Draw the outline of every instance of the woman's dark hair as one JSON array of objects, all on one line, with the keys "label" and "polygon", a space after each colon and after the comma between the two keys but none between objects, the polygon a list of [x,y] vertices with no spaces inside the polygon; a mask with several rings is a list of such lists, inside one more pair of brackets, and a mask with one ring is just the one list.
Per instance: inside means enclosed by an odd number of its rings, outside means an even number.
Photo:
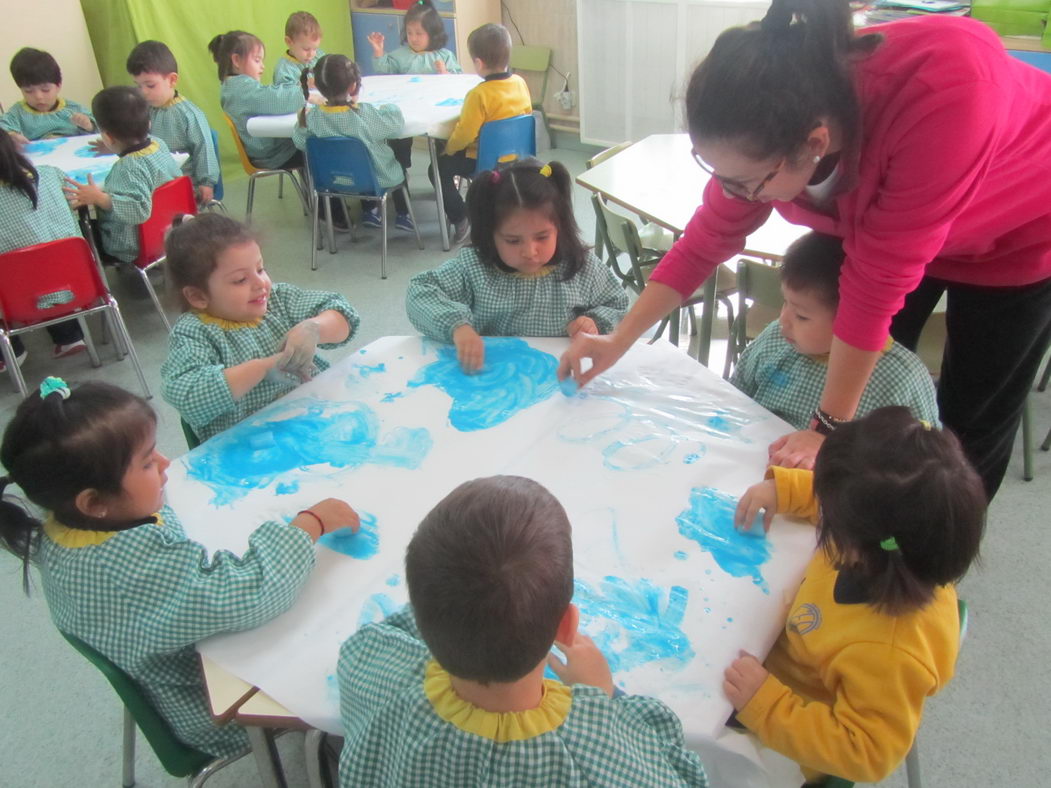
[{"label": "woman's dark hair", "polygon": [[546,488],[534,481],[518,476],[497,476],[464,482],[427,513],[409,544],[406,555],[406,580],[419,631],[438,663],[454,677],[485,683],[516,681],[535,669],[549,651],[573,594],[573,556],[570,524],[562,505]]},{"label": "woman's dark hair", "polygon": [[356,93],[361,84],[361,73],[358,64],[342,54],[328,54],[319,59],[313,70],[303,69],[301,76],[301,83],[305,97],[309,99],[309,90],[308,79],[313,75],[317,89],[325,98],[330,105],[347,105],[347,95]]},{"label": "woman's dark hair", "polygon": [[[100,530],[100,522],[81,513],[75,503],[76,496],[84,490],[93,489],[104,495],[117,496],[123,492],[123,479],[134,455],[156,424],[156,416],[144,399],[116,386],[100,382],[89,382],[74,388],[67,400],[55,391],[42,398],[36,391],[20,404],[4,433],[0,454],[0,461],[9,475],[0,480],[0,492],[9,483],[17,484],[31,502],[41,509],[52,512],[56,520],[71,528]],[[28,593],[28,568],[39,541],[40,521],[30,515],[21,505],[0,499],[0,542],[23,561],[23,584]],[[117,523],[115,530],[127,525]]]},{"label": "woman's dark hair", "polygon": [[937,588],[959,580],[977,558],[984,527],[987,503],[982,481],[965,457],[959,441],[948,431],[931,428],[916,420],[905,406],[879,408],[862,419],[844,424],[827,437],[814,462],[814,490],[821,507],[819,542],[834,563],[859,574],[869,596],[870,605],[893,616],[920,608],[931,601]]},{"label": "woman's dark hair", "polygon": [[27,47],[15,53],[10,63],[10,70],[14,81],[20,88],[49,83],[61,85],[62,81],[61,69],[53,56],[49,52]]},{"label": "woman's dark hair", "polygon": [[467,207],[471,228],[471,240],[481,261],[508,273],[515,271],[503,263],[496,248],[494,235],[503,223],[513,212],[523,209],[544,212],[557,229],[558,236],[555,254],[550,263],[559,265],[562,281],[569,281],[581,270],[587,259],[588,249],[583,242],[574,215],[572,203],[572,178],[560,162],[549,162],[550,175],[540,174],[545,164],[531,157],[499,165],[495,171],[483,171],[472,180],[467,196]]},{"label": "woman's dark hair", "polygon": [[860,113],[851,73],[851,58],[872,52],[882,39],[877,34],[855,35],[848,0],[774,0],[762,22],[729,29],[720,34],[709,54],[691,75],[686,94],[686,113],[690,135],[694,140],[733,141],[747,156],[758,161],[776,157],[796,158],[811,131],[819,125],[821,118],[835,118],[842,128],[845,150],[857,142]]},{"label": "woman's dark hair", "polygon": [[209,42],[208,47],[213,59],[217,63],[218,77],[220,82],[230,76],[237,75],[232,59],[234,55],[243,58],[250,56],[257,48],[265,48],[263,42],[256,36],[245,31],[235,30],[224,34],[217,35]]},{"label": "woman's dark hair", "polygon": [[144,97],[137,88],[129,86],[114,86],[101,90],[92,100],[92,111],[99,128],[125,145],[132,145],[143,142],[149,137],[150,125],[149,107]]},{"label": "woman's dark hair", "polygon": [[165,240],[166,269],[179,296],[184,310],[191,308],[183,294],[183,287],[193,287],[207,293],[209,277],[216,268],[221,254],[230,247],[257,240],[257,236],[245,225],[222,214],[206,212],[195,217],[184,215],[177,217]]},{"label": "woman's dark hair", "polygon": [[402,45],[407,43],[407,27],[410,22],[418,22],[427,34],[429,39],[427,51],[435,51],[444,47],[449,39],[441,18],[438,12],[430,0],[417,0],[405,13],[402,29],[401,40]]},{"label": "woman's dark hair", "polygon": [[145,73],[149,73],[165,75],[178,72],[177,62],[169,47],[161,41],[149,40],[140,43],[134,47],[126,62],[126,70],[133,77]]},{"label": "woman's dark hair", "polygon": [[11,135],[0,131],[0,181],[15,189],[23,192],[32,204],[34,210],[38,204],[37,189],[37,172],[30,162],[18,149]]},{"label": "woman's dark hair", "polygon": [[790,290],[811,292],[826,306],[835,312],[839,302],[839,276],[845,257],[840,238],[810,231],[792,243],[785,252],[780,271],[782,283]]}]

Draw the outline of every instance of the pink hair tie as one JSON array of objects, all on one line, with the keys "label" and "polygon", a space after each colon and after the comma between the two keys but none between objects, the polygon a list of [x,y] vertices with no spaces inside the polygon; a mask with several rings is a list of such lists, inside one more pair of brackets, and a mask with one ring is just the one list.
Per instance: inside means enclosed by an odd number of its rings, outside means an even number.
[{"label": "pink hair tie", "polygon": [[491,173],[490,180],[491,184],[495,185],[499,183],[502,177],[500,172],[494,169]]}]

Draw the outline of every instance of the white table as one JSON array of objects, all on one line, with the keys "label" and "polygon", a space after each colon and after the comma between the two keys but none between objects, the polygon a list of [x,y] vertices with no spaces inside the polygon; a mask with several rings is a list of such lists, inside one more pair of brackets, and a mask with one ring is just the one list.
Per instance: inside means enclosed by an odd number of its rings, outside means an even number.
[{"label": "white table", "polygon": [[[710,178],[692,159],[689,134],[652,134],[576,177],[577,183],[636,214],[673,232],[677,238],[682,234],[700,204]],[[779,260],[792,242],[810,230],[806,227],[790,224],[775,209],[765,224],[747,238],[743,254],[773,261]],[[707,365],[715,301],[715,275],[705,282],[705,298],[701,329],[700,360]]]},{"label": "white table", "polygon": [[[536,403],[487,428],[464,431],[450,424],[450,395],[434,385],[408,385],[424,368],[434,374],[439,345],[407,337],[379,339],[271,406],[181,458],[169,468],[168,495],[189,535],[211,548],[244,552],[249,534],[263,519],[286,518],[324,497],[338,494],[363,514],[363,535],[353,538],[360,559],[319,546],[315,570],[292,610],[255,630],[216,637],[198,644],[202,654],[320,730],[340,731],[335,670],[339,644],[362,624],[380,619],[408,599],[403,579],[403,550],[421,518],[447,492],[466,479],[497,473],[523,474],[547,485],[566,507],[574,527],[578,602],[584,631],[596,638],[616,667],[615,679],[627,691],[656,695],[679,713],[691,744],[700,748],[721,737],[731,708],[721,691],[722,673],[741,647],[765,655],[778,635],[815,543],[813,528],[779,520],[768,539],[772,557],[740,576],[731,576],[708,551],[680,532],[679,516],[689,524],[693,489],[710,488],[705,496],[736,495],[763,476],[768,442],[787,431],[786,425],[687,356],[667,345],[638,345],[579,396],[568,398],[558,392],[553,371],[567,339],[503,340],[503,349],[489,347],[490,372],[471,381],[481,387],[480,418],[541,392]],[[656,619],[613,605],[624,618],[599,616],[593,603],[619,594],[652,602],[661,613]],[[663,645],[655,653],[642,647],[625,623],[655,631]],[[462,373],[448,372],[445,385],[465,385]],[[360,441],[349,445],[341,439],[352,425]],[[289,444],[289,430],[306,430]]]},{"label": "white table", "polygon": [[[90,173],[97,184],[103,186],[106,177],[119,158],[114,154],[95,155],[89,143],[100,138],[97,132],[78,136],[40,140],[29,142],[22,151],[34,166],[49,165],[64,171],[66,175],[83,184],[87,184],[87,177]],[[172,153],[173,160],[180,165],[188,159],[188,153]]]},{"label": "white table", "polygon": [[[396,104],[404,116],[403,137],[423,136],[427,138],[432,167],[437,174],[437,150],[435,140],[449,137],[460,115],[465,95],[480,82],[481,78],[474,74],[384,75],[363,77],[360,101],[376,104]],[[291,137],[297,121],[297,113],[287,115],[261,116],[250,118],[247,123],[248,133],[258,137]],[[440,178],[435,177],[435,188],[440,231],[444,250],[450,249]]]}]

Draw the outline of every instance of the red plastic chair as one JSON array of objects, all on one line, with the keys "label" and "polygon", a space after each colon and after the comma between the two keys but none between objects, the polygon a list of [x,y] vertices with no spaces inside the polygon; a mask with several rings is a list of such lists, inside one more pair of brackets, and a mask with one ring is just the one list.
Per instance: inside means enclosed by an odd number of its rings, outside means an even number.
[{"label": "red plastic chair", "polygon": [[130,355],[146,397],[151,397],[141,366],[115,299],[111,295],[102,277],[101,270],[86,240],[81,237],[71,237],[14,250],[0,255],[0,350],[22,396],[28,395],[26,385],[12,348],[9,337],[75,318],[81,323],[92,362],[98,365],[98,356],[85,325],[84,318],[97,312],[105,313],[120,341],[115,344],[119,358],[123,357],[122,347]]},{"label": "red plastic chair", "polygon": [[165,261],[164,239],[176,216],[180,214],[197,215],[197,206],[191,179],[187,176],[181,176],[158,187],[154,191],[152,197],[152,210],[149,219],[139,226],[139,256],[133,263],[167,329],[171,331],[171,325],[152,284],[148,277],[148,271]]}]

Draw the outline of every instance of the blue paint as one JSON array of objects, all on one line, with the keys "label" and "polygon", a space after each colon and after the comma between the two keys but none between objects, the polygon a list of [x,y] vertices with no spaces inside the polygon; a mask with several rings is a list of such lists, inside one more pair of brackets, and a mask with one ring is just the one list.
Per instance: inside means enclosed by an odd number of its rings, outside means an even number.
[{"label": "blue paint", "polygon": [[567,377],[559,381],[559,387],[562,394],[569,398],[575,397],[579,390],[579,386],[575,379],[571,377]]},{"label": "blue paint", "polygon": [[455,106],[461,106],[463,103],[463,99],[455,98],[448,98],[436,103],[436,106],[446,106],[450,107]]},{"label": "blue paint", "polygon": [[329,674],[326,678],[326,697],[329,702],[338,706],[340,702],[340,696],[338,679],[335,674]]},{"label": "blue paint", "polygon": [[421,369],[409,383],[409,387],[436,385],[453,399],[449,417],[452,427],[464,432],[490,428],[506,421],[519,412],[550,398],[558,389],[556,376],[557,360],[550,354],[534,349],[520,338],[485,338],[485,363],[482,370],[475,374],[467,374],[462,371],[454,346],[438,346],[438,360]]},{"label": "blue paint", "polygon": [[404,392],[387,392],[381,399],[381,403],[389,403],[394,401],[397,399],[404,397]]},{"label": "blue paint", "polygon": [[59,138],[55,139],[39,140],[28,142],[22,149],[23,154],[42,155],[53,152],[65,142],[65,138]]},{"label": "blue paint", "polygon": [[398,610],[396,603],[387,595],[382,593],[374,593],[363,603],[358,623],[359,628],[368,624],[380,622]]},{"label": "blue paint", "polygon": [[[327,404],[313,398],[304,398],[272,406],[208,441],[201,450],[190,454],[185,459],[188,476],[206,484],[215,491],[214,505],[230,504],[254,490],[266,488],[285,474],[294,471],[309,471],[312,466],[327,465],[337,469],[354,468],[367,464],[416,469],[431,450],[432,438],[426,429],[397,427],[381,439],[378,419],[373,410],[363,403],[351,403],[326,413]],[[255,447],[251,436],[257,436]]]},{"label": "blue paint", "polygon": [[400,576],[397,574],[393,574],[385,581],[387,585],[393,587],[397,586],[400,582]]},{"label": "blue paint", "polygon": [[411,78],[407,81],[410,83],[417,83],[422,82],[422,79],[418,76],[416,76]]},{"label": "blue paint", "polygon": [[693,464],[702,459],[703,453],[698,453],[694,452],[686,455],[683,460],[684,464]]},{"label": "blue paint", "polygon": [[738,577],[750,576],[755,584],[769,595],[769,589],[759,567],[770,558],[770,544],[762,530],[743,532],[734,528],[734,514],[738,500],[711,487],[692,488],[690,496],[690,507],[679,514],[676,520],[681,535],[698,543],[703,550],[710,552],[718,565],[731,576]]},{"label": "blue paint", "polygon": [[360,526],[357,532],[349,528],[343,528],[322,535],[318,540],[318,544],[336,552],[358,559],[366,560],[377,554],[379,547],[379,537],[376,516],[363,512],[359,512]]},{"label": "blue paint", "polygon": [[83,146],[74,151],[74,156],[82,158],[95,158],[102,154],[97,153],[91,146]]},{"label": "blue paint", "polygon": [[734,619],[731,617],[727,617],[726,620],[727,622],[732,623]]},{"label": "blue paint", "polygon": [[770,386],[780,388],[786,388],[790,383],[790,376],[783,370],[774,368],[767,374],[767,380]]},{"label": "blue paint", "polygon": [[275,491],[277,495],[287,495],[295,493],[299,491],[300,486],[298,481],[294,481],[290,483],[278,483],[276,486]]},{"label": "blue paint", "polygon": [[104,163],[100,163],[92,167],[87,167],[66,172],[67,176],[81,184],[88,185],[88,174],[95,178],[100,178],[104,180],[104,176],[108,173],[112,166],[108,161]]},{"label": "blue paint", "polygon": [[681,629],[688,598],[688,590],[680,586],[664,589],[645,579],[639,579],[633,583],[615,576],[606,576],[597,589],[580,580],[575,581],[574,600],[585,622],[583,629],[593,638],[606,657],[613,672],[628,671],[647,663],[661,660],[674,669],[680,669],[695,656],[691,643]]},{"label": "blue paint", "polygon": [[735,409],[715,409],[703,418],[701,425],[709,434],[719,437],[728,438],[737,438],[745,442],[751,442],[741,438],[740,433],[743,427],[751,423],[753,419],[743,412]]},{"label": "blue paint", "polygon": [[674,556],[677,560],[684,561],[688,559],[688,554],[684,551],[675,551]]},{"label": "blue paint", "polygon": [[386,371],[386,366],[384,362],[373,366],[361,364],[354,364],[353,366],[358,372],[361,378],[367,378],[373,374],[382,373]]},{"label": "blue paint", "polygon": [[363,348],[364,349],[360,349],[358,352],[359,355],[363,355],[367,353],[367,350]]}]

